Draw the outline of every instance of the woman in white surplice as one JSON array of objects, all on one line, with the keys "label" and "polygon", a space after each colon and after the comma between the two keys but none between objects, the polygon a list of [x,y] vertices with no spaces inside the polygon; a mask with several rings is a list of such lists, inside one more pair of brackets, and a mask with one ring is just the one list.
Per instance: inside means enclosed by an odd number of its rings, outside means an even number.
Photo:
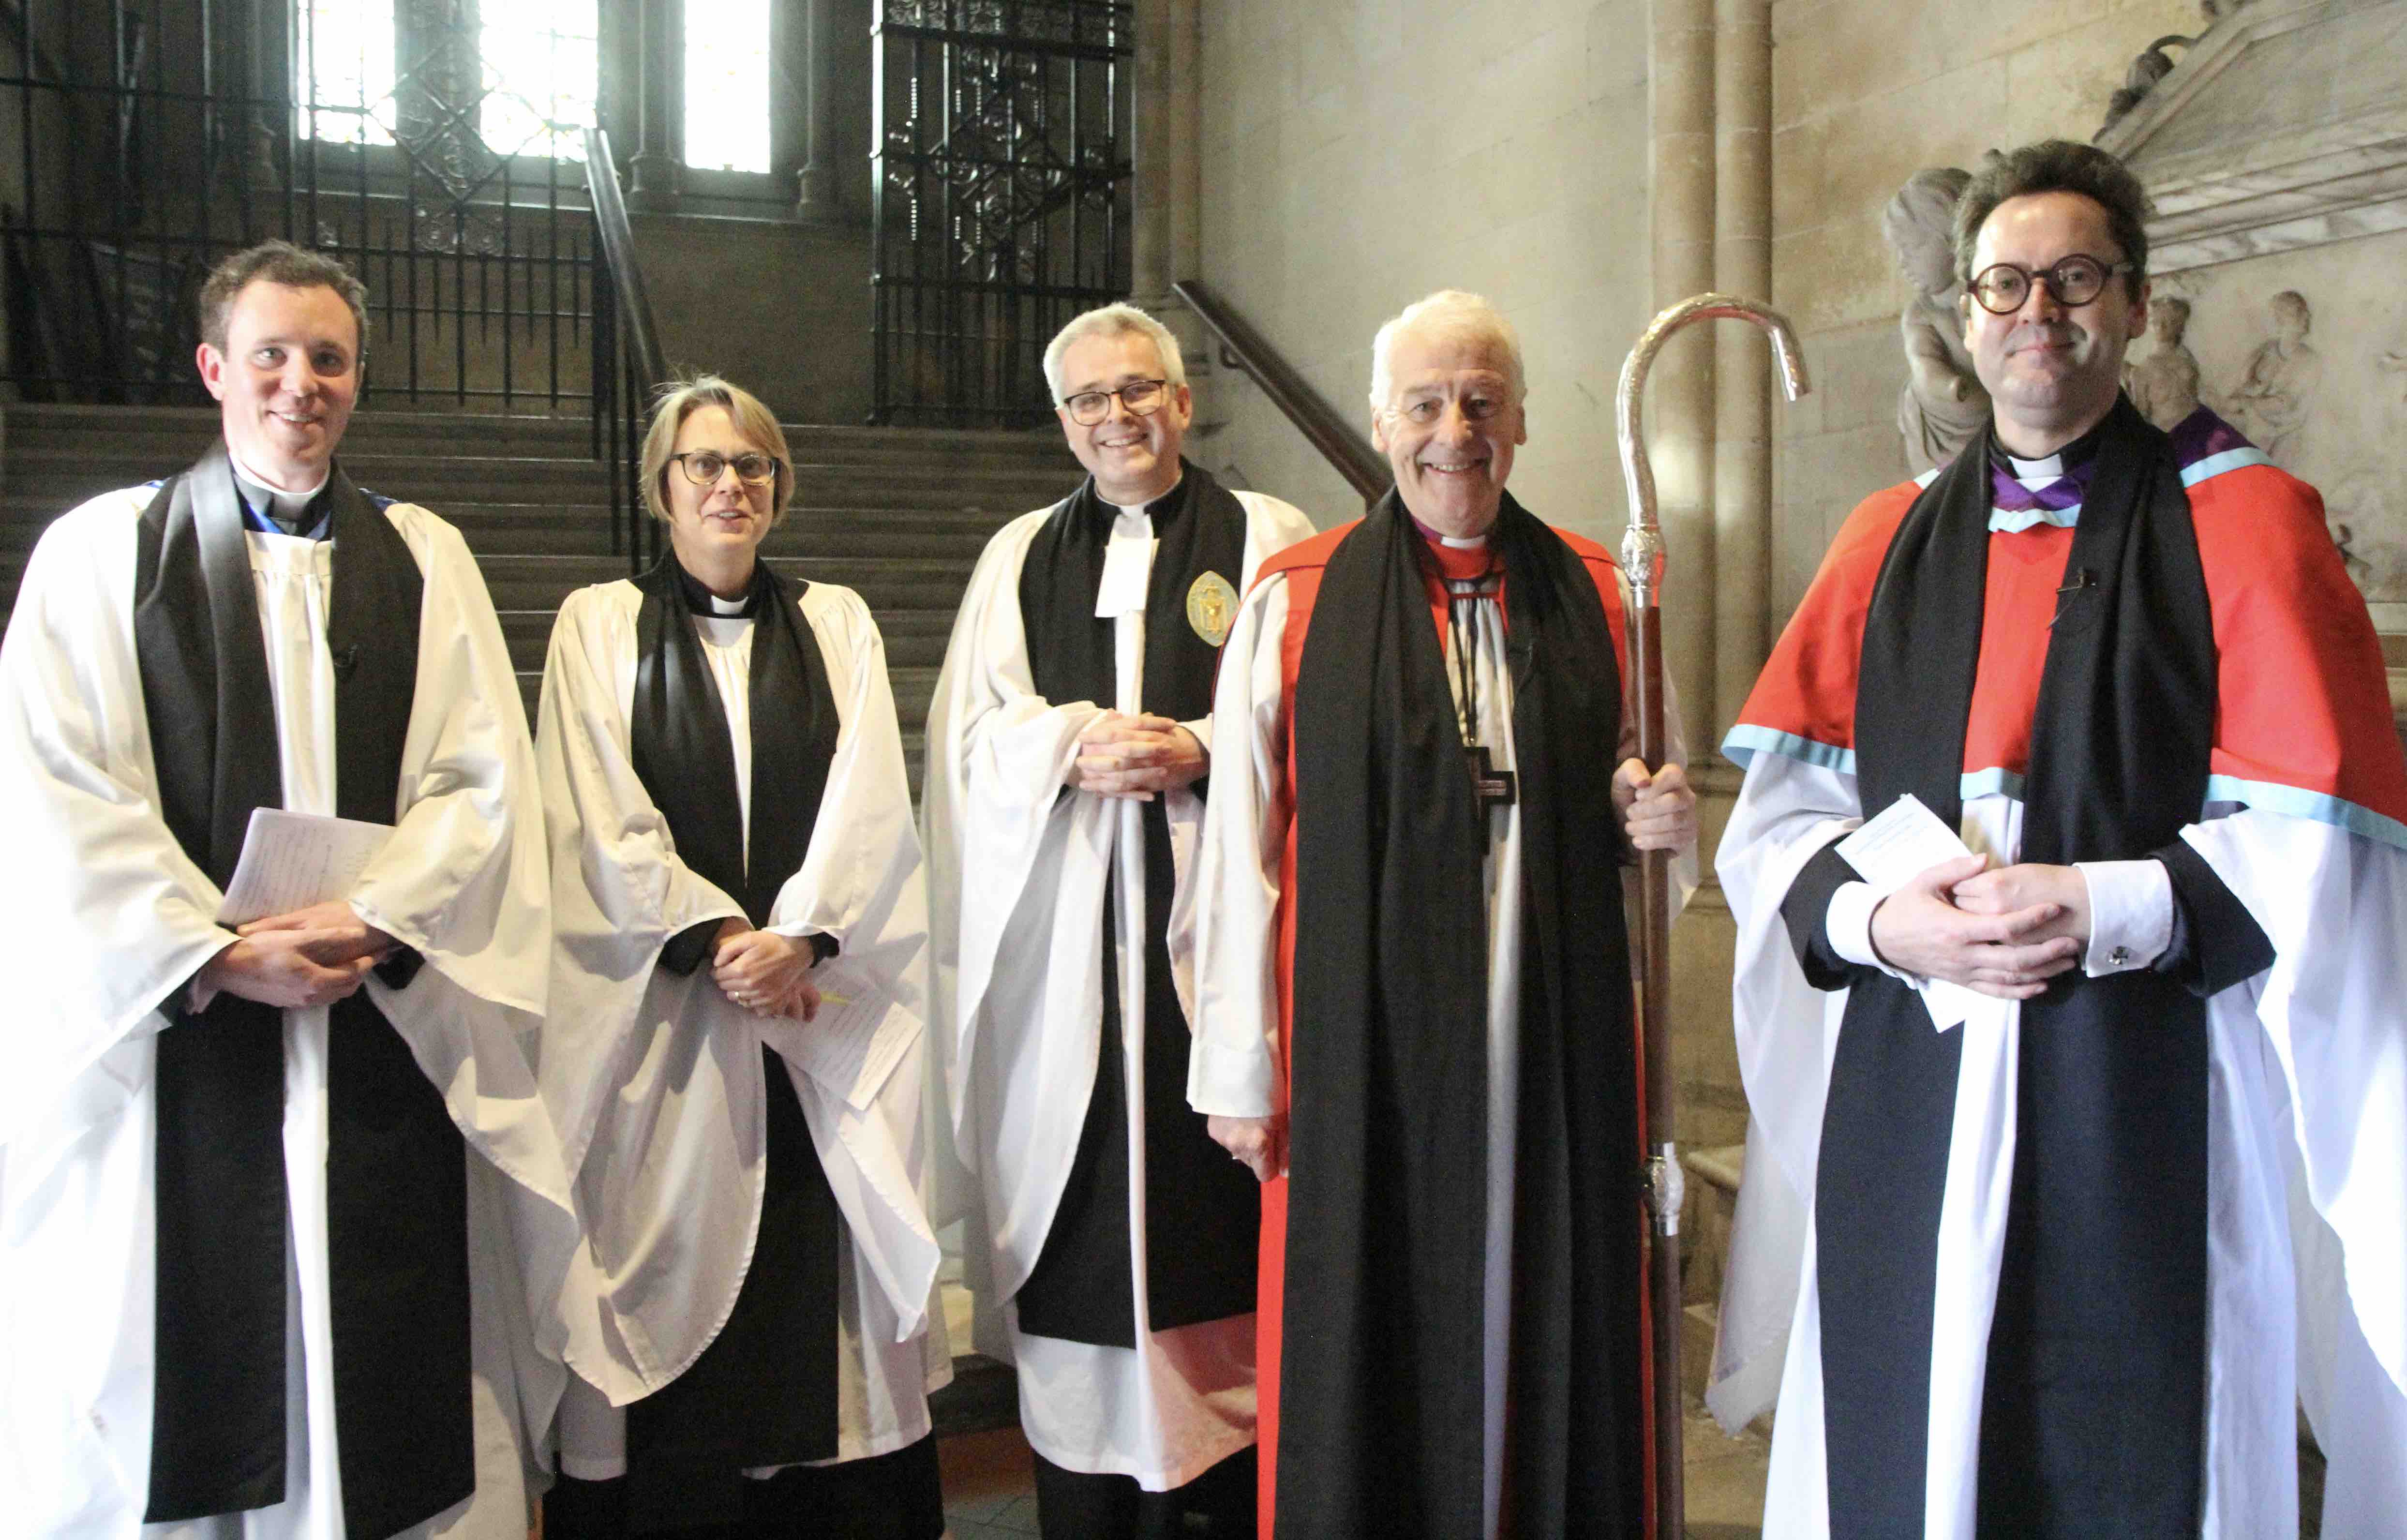
[{"label": "woman in white surplice", "polygon": [[807,1521],[814,1534],[931,1540],[944,1526],[926,1393],[950,1377],[941,1312],[932,1307],[939,1252],[923,1210],[919,1125],[925,986],[925,902],[897,721],[878,630],[851,590],[781,578],[756,553],[793,494],[793,465],[776,419],[749,393],[707,375],[664,392],[644,447],[642,485],[673,549],[651,573],[572,594],[552,634],[537,734],[557,889],[554,996],[540,1070],[567,1149],[593,1263],[566,1293],[574,1382],[560,1417],[562,1482],[546,1507],[553,1540],[710,1522],[765,1536]]}]

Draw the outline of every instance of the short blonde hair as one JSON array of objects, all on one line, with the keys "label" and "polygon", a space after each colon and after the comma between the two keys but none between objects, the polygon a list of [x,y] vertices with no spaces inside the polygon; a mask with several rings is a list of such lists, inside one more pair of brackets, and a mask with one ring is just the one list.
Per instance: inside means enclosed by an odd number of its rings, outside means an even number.
[{"label": "short blonde hair", "polygon": [[1049,392],[1057,407],[1066,401],[1062,360],[1069,348],[1085,338],[1132,335],[1145,336],[1155,343],[1167,386],[1174,390],[1188,384],[1181,349],[1175,335],[1151,315],[1130,304],[1118,302],[1084,312],[1071,321],[1051,339],[1044,354],[1043,366]]},{"label": "short blonde hair", "polygon": [[674,380],[662,385],[642,449],[641,478],[647,507],[653,518],[667,523],[666,479],[676,439],[686,419],[704,406],[718,406],[726,411],[739,434],[771,456],[776,463],[771,525],[781,520],[794,494],[794,470],[786,438],[774,414],[754,394],[714,375],[703,374],[687,380]]},{"label": "short blonde hair", "polygon": [[1525,371],[1517,334],[1508,320],[1485,296],[1461,291],[1440,290],[1414,303],[1381,326],[1374,338],[1369,403],[1374,415],[1389,408],[1393,389],[1391,360],[1395,340],[1408,331],[1426,330],[1442,335],[1473,337],[1491,344],[1502,357],[1513,404],[1518,405],[1526,395]]}]

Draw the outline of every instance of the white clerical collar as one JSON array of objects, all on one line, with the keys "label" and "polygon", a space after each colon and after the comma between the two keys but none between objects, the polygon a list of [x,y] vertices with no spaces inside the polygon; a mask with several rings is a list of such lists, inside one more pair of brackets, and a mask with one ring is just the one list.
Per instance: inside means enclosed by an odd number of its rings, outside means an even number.
[{"label": "white clerical collar", "polygon": [[1152,506],[1172,497],[1183,480],[1183,472],[1181,477],[1161,494],[1134,505],[1121,505],[1105,498],[1098,491],[1097,499],[1112,508],[1119,515],[1147,515]]},{"label": "white clerical collar", "polygon": [[743,616],[749,604],[749,593],[731,600],[705,590],[714,616],[721,618],[734,618]]},{"label": "white clerical collar", "polygon": [[229,443],[228,456],[240,490],[253,507],[285,521],[297,520],[310,504],[324,488],[332,472],[322,475],[316,484],[301,492],[288,492],[272,486],[251,470]]},{"label": "white clerical collar", "polygon": [[1441,544],[1452,549],[1482,549],[1488,542],[1488,536],[1484,534],[1475,535],[1460,537],[1438,535]]},{"label": "white clerical collar", "polygon": [[2006,457],[2015,479],[2044,483],[2059,478],[2066,473],[2061,454],[2053,454],[2036,459],[2025,459],[2007,452]]}]

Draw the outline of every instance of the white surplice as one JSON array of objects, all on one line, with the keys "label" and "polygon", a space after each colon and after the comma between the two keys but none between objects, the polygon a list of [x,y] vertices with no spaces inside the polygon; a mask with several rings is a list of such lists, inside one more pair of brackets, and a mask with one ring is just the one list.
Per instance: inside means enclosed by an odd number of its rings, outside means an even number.
[{"label": "white surplice", "polygon": [[[1118,920],[1117,989],[1125,1050],[1130,1227],[1139,1348],[1110,1348],[1021,1333],[1007,1319],[1009,1342],[980,1345],[1011,1355],[1018,1370],[1022,1423],[1033,1448],[1066,1470],[1132,1476],[1149,1491],[1181,1486],[1254,1441],[1252,1314],[1155,1333],[1147,1322],[1145,1135],[1146,927],[1169,924],[1180,999],[1193,1001],[1178,916],[1148,917],[1139,803],[1063,791],[1082,732],[1105,710],[1142,710],[1144,585],[1135,584],[1135,609],[1115,606],[1116,700],[1053,703],[1035,694],[1018,593],[1025,551],[1054,510],[1024,514],[997,534],[979,559],[953,632],[929,719],[925,795],[943,1102],[930,1119],[949,1134],[964,1172],[948,1205],[964,1218],[968,1275],[987,1300],[1008,1302],[1034,1268],[1064,1190],[1093,1084],[1103,1015],[1102,931],[1106,880]],[[1222,574],[1243,591],[1264,558],[1313,533],[1300,510],[1259,493],[1235,492],[1248,520],[1242,574]],[[1203,803],[1185,787],[1163,794],[1183,909]],[[1119,510],[1113,539],[1152,545],[1151,519],[1141,508]],[[1185,723],[1210,750],[1209,720]]]},{"label": "white surplice", "polygon": [[[153,1384],[155,1048],[172,995],[233,936],[213,921],[221,895],[164,823],[133,634],[135,529],[153,490],[136,487],[97,497],[50,525],[30,559],[0,659],[0,864],[8,874],[1,934],[16,1021],[0,1042],[0,1532],[93,1540],[145,1535],[230,1540],[340,1540],[344,1534],[333,1407],[325,1201],[327,1009],[286,1010],[284,1151],[290,1206],[287,1498],[278,1505],[235,1516],[145,1527]],[[506,646],[483,582],[456,530],[420,507],[385,509],[424,575],[416,691],[398,788],[396,833],[349,897],[359,916],[422,953],[426,965],[398,992],[372,977],[365,987],[438,1090],[474,1155],[467,1163],[476,1493],[406,1534],[520,1540],[564,1372],[551,1301],[578,1245],[559,1144],[533,1080],[533,1038],[545,1006],[549,929],[534,763]],[[284,806],[317,815],[335,812],[335,681],[325,626],[333,586],[330,543],[253,532],[247,535],[277,719]]]},{"label": "white surplice", "polygon": [[[2294,1405],[2303,1402],[2329,1463],[2322,1533],[2332,1540],[2396,1536],[2407,1499],[2407,850],[2311,817],[2217,802],[2183,833],[2273,943],[2273,966],[2208,1000],[2208,1348],[2202,1536],[2236,1540],[2299,1533]],[[1740,1063],[1753,1111],[1708,1406],[1732,1429],[1778,1403],[1764,1531],[1769,1540],[1816,1540],[1846,1531],[1829,1512],[1813,1201],[1828,1081],[1848,993],[1813,990],[1796,960],[1779,905],[1806,863],[1861,820],[1854,774],[1782,753],[1756,751],[1722,841],[1718,867],[1738,927],[1734,1006]],[[1927,1533],[1938,1540],[1973,1536],[1983,1376],[2011,1188],[2020,1005],[1994,1001],[1967,1020],[1940,1225],[1930,1377]],[[2022,803],[1995,791],[1964,800],[1963,837],[2004,864],[2019,859]]]},{"label": "white surplice", "polygon": [[[562,1417],[563,1471],[589,1481],[624,1475],[624,1405],[670,1383],[703,1353],[727,1320],[750,1263],[767,1174],[762,1046],[799,1048],[814,1025],[760,1018],[727,1000],[705,965],[681,977],[656,965],[663,946],[692,924],[743,915],[742,905],[680,861],[665,820],[634,771],[630,746],[642,592],[623,579],[573,593],[554,625],[537,743],[552,845],[557,951],[541,1076],[567,1145],[593,1253],[564,1298],[576,1370]],[[811,582],[798,606],[823,660],[840,729],[806,856],[777,893],[767,929],[785,936],[830,935],[847,972],[867,971],[891,997],[883,1031],[908,1042],[886,1071],[837,1091],[783,1056],[839,1210],[838,1461],[891,1453],[930,1433],[926,1395],[951,1378],[942,1311],[932,1307],[940,1254],[925,1211],[921,1108],[926,1005],[926,907],[897,718],[879,633],[862,599],[847,588]],[[748,685],[756,623],[742,617],[694,619],[727,720],[748,842],[752,789]]]},{"label": "white surplice", "polygon": [[[1214,716],[1218,747],[1191,905],[1198,1004],[1188,1100],[1199,1112],[1246,1119],[1273,1116],[1287,1101],[1278,1081],[1276,949],[1285,831],[1289,735],[1283,650],[1289,617],[1288,576],[1279,572],[1248,593],[1229,637],[1216,692]],[[1517,1155],[1521,899],[1520,804],[1488,807],[1489,848],[1482,867],[1488,922],[1488,1175],[1483,1383],[1486,1533],[1498,1533],[1506,1432]],[[1500,772],[1515,769],[1512,686],[1503,607],[1493,594],[1454,601],[1455,622],[1472,648],[1477,737]],[[1675,890],[1682,905],[1696,885],[1693,847],[1674,862]],[[1675,701],[1666,692],[1670,762],[1685,763]],[[1462,707],[1463,676],[1455,664],[1450,627],[1446,673],[1459,711]],[[1626,680],[1622,758],[1634,751],[1635,730]],[[1484,545],[1483,539],[1446,541],[1458,549]],[[1310,1289],[1310,1279],[1289,1279],[1289,1287]]]}]

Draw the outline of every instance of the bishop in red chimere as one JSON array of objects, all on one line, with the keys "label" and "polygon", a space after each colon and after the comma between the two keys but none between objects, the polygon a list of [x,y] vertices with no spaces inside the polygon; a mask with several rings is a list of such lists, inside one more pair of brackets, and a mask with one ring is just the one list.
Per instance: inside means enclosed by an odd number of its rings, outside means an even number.
[{"label": "bishop in red chimere", "polygon": [[1479,296],[1442,291],[1405,309],[1377,335],[1371,392],[1374,440],[1392,461],[1397,486],[1364,517],[1265,562],[1223,650],[1215,703],[1216,763],[1195,877],[1196,1027],[1189,1094],[1222,1143],[1263,1178],[1259,1357],[1263,1533],[1287,1540],[1366,1534],[1639,1536],[1649,1509],[1640,1178],[1644,1135],[1620,867],[1631,849],[1677,849],[1693,886],[1694,795],[1676,759],[1652,777],[1630,751],[1623,582],[1602,547],[1538,521],[1504,491],[1526,426],[1521,353],[1510,323]]}]

